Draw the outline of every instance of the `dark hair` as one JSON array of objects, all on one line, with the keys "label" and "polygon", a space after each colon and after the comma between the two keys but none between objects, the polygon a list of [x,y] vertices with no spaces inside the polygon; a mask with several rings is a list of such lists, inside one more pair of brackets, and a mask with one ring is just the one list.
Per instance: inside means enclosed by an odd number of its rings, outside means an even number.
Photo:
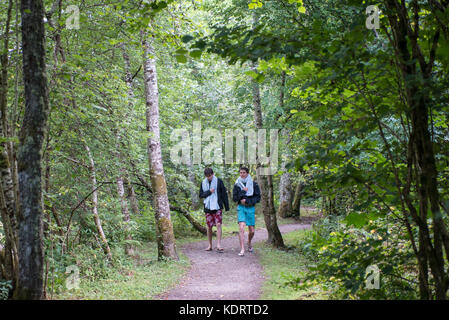
[{"label": "dark hair", "polygon": [[207,167],[206,169],[205,167],[204,174],[205,176],[209,176],[214,173],[212,169],[212,168]]},{"label": "dark hair", "polygon": [[246,167],[242,166],[239,168],[239,172],[241,170],[245,170],[247,174],[248,172],[249,174],[249,169]]}]

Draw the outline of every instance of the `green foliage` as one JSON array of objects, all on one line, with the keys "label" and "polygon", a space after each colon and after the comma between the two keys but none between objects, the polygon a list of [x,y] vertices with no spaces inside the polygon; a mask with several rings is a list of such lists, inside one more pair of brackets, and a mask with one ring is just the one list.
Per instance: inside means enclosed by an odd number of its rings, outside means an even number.
[{"label": "green foliage", "polygon": [[122,256],[120,263],[116,262],[113,266],[108,266],[108,273],[106,277],[86,277],[80,269],[80,285],[79,289],[67,290],[61,290],[51,295],[50,299],[85,299],[126,300],[143,300],[156,299],[157,295],[167,291],[170,288],[177,284],[187,271],[189,266],[188,259],[181,254],[180,261],[157,261],[157,248],[155,243],[145,243],[143,246],[138,248],[136,254],[133,258],[125,257],[123,251],[116,251],[112,254]]},{"label": "green foliage", "polygon": [[300,290],[292,286],[286,286],[285,283],[300,276],[303,272],[307,272],[308,257],[303,254],[296,248],[304,239],[308,233],[307,229],[293,232],[282,235],[287,248],[286,250],[281,250],[275,249],[265,243],[258,243],[255,247],[259,260],[263,267],[266,280],[263,285],[261,299],[272,300],[279,300],[328,299],[327,293],[323,288],[318,285],[306,287]]},{"label": "green foliage", "polygon": [[[318,223],[305,239],[299,244],[300,250],[311,262],[306,273],[290,281],[289,284],[298,289],[303,289],[320,284],[326,289],[330,291],[333,298],[342,299],[416,299],[417,285],[415,280],[417,271],[414,261],[414,255],[409,242],[405,237],[405,230],[396,222],[391,217],[379,219],[375,221],[370,220],[363,228],[354,228],[344,224],[342,219],[329,217]],[[380,289],[366,289],[367,268],[375,264],[380,270]]]},{"label": "green foliage", "polygon": [[[285,154],[285,171],[290,171],[294,183],[303,182],[302,204],[317,206],[327,218],[301,241],[301,253],[317,263],[299,279],[323,281],[338,298],[412,298],[416,296],[416,261],[412,257],[410,241],[418,239],[417,224],[411,224],[412,235],[404,232],[404,200],[398,193],[409,187],[411,207],[419,208],[419,183],[407,185],[406,178],[418,174],[409,170],[408,147],[412,124],[403,81],[395,62],[400,59],[390,41],[392,34],[384,1],[380,3],[382,28],[374,32],[365,27],[365,1],[310,0],[266,1],[262,0],[158,1],[108,1],[100,6],[91,1],[74,1],[80,8],[80,30],[65,29],[67,16],[56,10],[46,28],[47,63],[50,107],[48,139],[44,147],[46,260],[48,264],[48,287],[54,292],[64,292],[67,266],[75,264],[80,268],[83,280],[91,284],[117,275],[132,264],[122,251],[125,244],[131,244],[140,250],[154,244],[156,237],[152,196],[138,178],[149,181],[141,41],[144,31],[154,44],[158,75],[162,155],[170,203],[188,210],[197,221],[204,223],[203,211],[192,209],[192,190],[197,191],[204,165],[175,165],[170,160],[171,134],[174,129],[186,128],[191,132],[192,121],[200,121],[203,129],[253,128],[252,78],[259,83],[265,128],[287,129],[290,136],[281,135],[280,153]],[[449,153],[448,134],[449,44],[446,25],[437,41],[432,77],[425,81],[419,73],[407,79],[428,95],[429,125],[435,156],[442,207],[449,208]],[[21,69],[20,38],[14,39],[19,23],[12,12],[9,48],[1,48],[1,52],[8,52],[7,106],[7,126],[12,135],[0,137],[0,142],[16,145],[24,105]],[[420,27],[418,41],[428,57],[439,21],[448,21],[449,10],[437,10],[425,2],[416,2],[419,6]],[[105,233],[113,252],[113,262],[105,259],[92,216],[91,169],[85,146],[89,146],[95,164],[98,193],[98,209]],[[116,179],[124,172],[135,192],[141,214],[131,213],[131,223],[124,225]],[[172,211],[173,230],[178,241],[198,234],[181,214]],[[365,268],[372,263],[378,265],[382,272],[381,290],[364,290]],[[231,189],[239,164],[227,166],[214,162],[214,169]],[[5,22],[7,3],[0,3],[0,21]],[[278,190],[280,171],[274,178],[274,189]],[[6,284],[0,282],[0,299],[4,295]],[[131,75],[132,88],[128,87],[127,72]],[[4,231],[0,228],[0,243],[4,242]],[[129,71],[125,61],[125,53],[129,59]],[[409,10],[413,2],[405,2]],[[127,205],[130,196],[126,189]]]},{"label": "green foliage", "polygon": [[12,288],[12,283],[9,279],[9,281],[6,281],[0,280],[0,300],[6,300],[8,299],[9,293]]}]

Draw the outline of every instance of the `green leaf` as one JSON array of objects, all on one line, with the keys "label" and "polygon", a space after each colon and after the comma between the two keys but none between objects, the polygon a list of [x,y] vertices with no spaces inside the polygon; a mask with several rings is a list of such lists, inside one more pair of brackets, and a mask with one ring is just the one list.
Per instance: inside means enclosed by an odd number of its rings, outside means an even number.
[{"label": "green leaf", "polygon": [[343,94],[345,97],[349,97],[353,96],[356,92],[346,89],[344,89]]},{"label": "green leaf", "polygon": [[202,50],[193,50],[189,52],[189,55],[194,58],[200,58],[202,54]]},{"label": "green leaf", "polygon": [[185,55],[181,54],[176,54],[175,57],[178,63],[186,63],[187,61],[187,57]]},{"label": "green leaf", "polygon": [[184,35],[181,39],[183,43],[187,43],[194,39],[194,37],[190,35]]},{"label": "green leaf", "polygon": [[256,72],[249,70],[251,71],[246,71],[245,74],[253,78],[253,79],[257,79],[258,75]]},{"label": "green leaf", "polygon": [[178,55],[185,55],[188,51],[185,49],[181,48],[177,50],[176,53]]},{"label": "green leaf", "polygon": [[312,126],[311,127],[310,125],[309,130],[310,135],[317,135],[319,132],[319,128]]}]

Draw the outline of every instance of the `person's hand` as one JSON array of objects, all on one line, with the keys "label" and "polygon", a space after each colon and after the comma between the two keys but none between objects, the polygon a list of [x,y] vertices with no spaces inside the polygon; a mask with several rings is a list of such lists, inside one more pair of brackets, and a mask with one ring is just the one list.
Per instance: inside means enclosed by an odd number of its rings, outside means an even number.
[{"label": "person's hand", "polygon": [[248,191],[248,188],[246,187],[243,188],[244,191]]},{"label": "person's hand", "polygon": [[246,203],[246,199],[242,199],[241,202],[241,204],[245,204]]},{"label": "person's hand", "polygon": [[213,188],[211,188],[210,191],[212,193],[214,193],[215,189]]}]

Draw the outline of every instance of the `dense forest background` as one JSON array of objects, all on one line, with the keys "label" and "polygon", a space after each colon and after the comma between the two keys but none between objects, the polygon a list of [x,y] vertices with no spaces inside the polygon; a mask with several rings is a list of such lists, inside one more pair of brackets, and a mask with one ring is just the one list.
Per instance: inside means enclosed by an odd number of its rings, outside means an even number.
[{"label": "dense forest background", "polygon": [[[85,282],[109,278],[114,271],[133,268],[147,242],[155,244],[157,261],[168,273],[179,258],[175,242],[206,233],[198,191],[205,166],[212,166],[230,192],[242,163],[226,164],[222,155],[212,163],[175,164],[169,150],[180,141],[172,139],[174,129],[186,129],[192,134],[195,122],[201,124],[203,148],[209,142],[204,135],[206,129],[279,129],[279,170],[273,175],[257,175],[259,164],[250,167],[263,192],[259,212],[269,233],[268,243],[281,251],[287,248],[277,227],[277,219],[301,216],[301,205],[318,208],[322,217],[293,249],[309,261],[306,272],[286,278],[284,285],[299,291],[320,284],[329,299],[446,299],[449,287],[449,177],[449,1],[388,0],[371,3],[366,1],[266,0],[119,1],[1,0],[0,5],[1,76],[0,81],[1,142],[0,298],[43,299],[66,290],[67,267],[76,265]],[[376,265],[382,276],[382,286],[375,291],[365,287],[367,267]],[[379,26],[371,28],[378,12]],[[380,11],[366,11],[373,3]]]}]

